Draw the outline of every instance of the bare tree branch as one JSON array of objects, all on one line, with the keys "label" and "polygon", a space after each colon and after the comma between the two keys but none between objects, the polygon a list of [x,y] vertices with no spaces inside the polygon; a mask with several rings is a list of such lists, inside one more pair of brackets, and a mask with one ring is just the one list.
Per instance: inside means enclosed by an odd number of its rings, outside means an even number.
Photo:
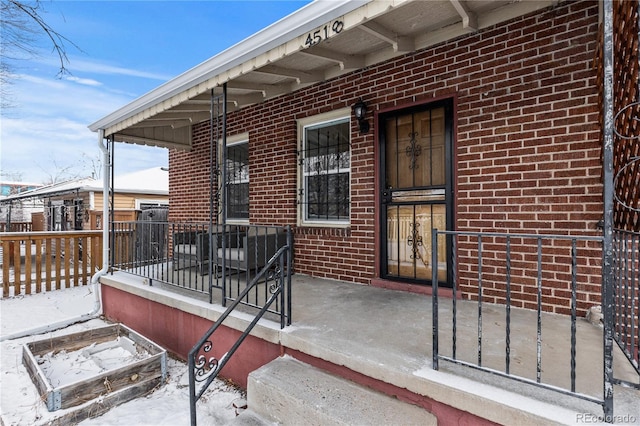
[{"label": "bare tree branch", "polygon": [[46,185],[49,185],[80,178],[81,174],[77,170],[77,165],[73,164],[67,164],[65,165],[60,163],[55,159],[51,159],[48,164],[47,168],[36,162],[39,168],[48,176],[42,183]]},{"label": "bare tree branch", "polygon": [[35,5],[34,6],[30,6],[23,2],[14,0],[4,0],[13,5],[16,9],[21,11],[33,20],[38,27],[43,31],[50,40],[54,50],[58,57],[60,62],[60,66],[58,76],[60,77],[68,73],[66,66],[69,62],[66,52],[65,42],[72,45],[80,50],[78,46],[70,40],[56,31],[44,20],[40,14],[40,11],[43,11],[40,0],[36,0]]},{"label": "bare tree branch", "polygon": [[0,92],[2,96],[1,107],[9,107],[7,88],[15,76],[13,72],[13,63],[18,60],[31,58],[37,54],[36,42],[43,33],[52,45],[52,50],[59,59],[59,69],[56,76],[60,78],[70,73],[67,67],[69,61],[67,55],[67,47],[72,46],[80,51],[83,51],[76,44],[58,32],[47,23],[42,15],[45,11],[40,0],[29,2],[14,0],[0,0],[0,27],[1,32],[0,43]]}]

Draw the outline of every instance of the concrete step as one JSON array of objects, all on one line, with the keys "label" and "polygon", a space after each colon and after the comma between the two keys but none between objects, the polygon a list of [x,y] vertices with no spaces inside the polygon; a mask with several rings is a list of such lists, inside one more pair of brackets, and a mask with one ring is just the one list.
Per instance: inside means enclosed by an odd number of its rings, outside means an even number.
[{"label": "concrete step", "polygon": [[286,355],[273,361],[250,374],[248,380],[247,394],[248,408],[264,419],[283,425],[370,425],[395,424],[427,426],[437,424],[436,417],[420,408],[354,383],[346,379],[335,376]]}]

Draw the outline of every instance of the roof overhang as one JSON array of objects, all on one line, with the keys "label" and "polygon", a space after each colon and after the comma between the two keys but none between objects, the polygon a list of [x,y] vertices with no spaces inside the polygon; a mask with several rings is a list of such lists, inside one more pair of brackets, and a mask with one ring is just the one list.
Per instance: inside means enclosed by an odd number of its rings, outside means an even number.
[{"label": "roof overhang", "polygon": [[239,43],[162,85],[89,126],[92,131],[104,130],[105,137],[113,137],[115,141],[182,149],[191,149],[191,126],[200,122],[210,120],[212,112],[212,90],[227,84],[227,111],[234,111],[363,68],[476,31],[531,12],[557,4],[560,0],[431,0],[342,0],[338,1],[315,1]]},{"label": "roof overhang", "polygon": [[78,195],[85,189],[79,185],[74,187],[66,187],[58,189],[49,189],[46,191],[39,191],[35,190],[29,191],[19,194],[13,195],[0,199],[0,205],[5,204],[11,204],[14,202],[39,199],[42,200],[44,199],[62,196],[70,194],[74,194]]}]

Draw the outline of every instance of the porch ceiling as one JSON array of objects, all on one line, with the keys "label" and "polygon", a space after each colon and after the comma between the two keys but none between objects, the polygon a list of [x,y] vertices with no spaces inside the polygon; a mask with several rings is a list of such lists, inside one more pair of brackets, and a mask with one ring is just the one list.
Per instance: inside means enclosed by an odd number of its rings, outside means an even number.
[{"label": "porch ceiling", "polygon": [[557,0],[522,1],[506,0],[446,0],[434,1],[412,0],[372,0],[349,1],[344,0],[339,2],[314,2],[199,65],[89,126],[92,131],[105,130],[105,136],[114,136],[116,141],[160,146],[170,148],[191,149],[191,125],[210,119],[211,111],[211,90],[227,82],[228,111],[233,111],[420,49],[442,42],[557,3]]}]

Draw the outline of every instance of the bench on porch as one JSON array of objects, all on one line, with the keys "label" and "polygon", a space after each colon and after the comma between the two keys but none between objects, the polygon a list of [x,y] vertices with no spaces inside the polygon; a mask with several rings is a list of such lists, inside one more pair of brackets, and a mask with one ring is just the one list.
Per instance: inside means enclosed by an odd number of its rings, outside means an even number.
[{"label": "bench on porch", "polygon": [[174,233],[172,237],[173,261],[173,266],[174,270],[186,269],[197,265],[199,259],[202,260],[201,250],[198,249],[197,236],[201,232],[193,231],[183,231]]},{"label": "bench on porch", "polygon": [[[287,241],[287,234],[277,228],[269,227],[234,227],[223,229],[219,227],[214,232],[211,239],[215,248],[212,252],[212,263],[216,271],[222,266],[224,256],[225,268],[235,271],[250,271],[264,266],[280,247],[284,246]],[[177,232],[173,236],[174,270],[196,267],[197,271],[202,275],[208,274],[209,266],[209,233],[200,231]],[[223,238],[226,239],[223,249]]]},{"label": "bench on porch", "polygon": [[264,266],[277,251],[281,247],[287,244],[287,234],[276,228],[255,228],[251,227],[245,233],[230,234],[224,249],[219,243],[216,255],[217,266],[222,267],[222,262],[223,256],[225,261],[225,268],[234,271],[246,271],[248,275],[250,271],[255,271]]}]

